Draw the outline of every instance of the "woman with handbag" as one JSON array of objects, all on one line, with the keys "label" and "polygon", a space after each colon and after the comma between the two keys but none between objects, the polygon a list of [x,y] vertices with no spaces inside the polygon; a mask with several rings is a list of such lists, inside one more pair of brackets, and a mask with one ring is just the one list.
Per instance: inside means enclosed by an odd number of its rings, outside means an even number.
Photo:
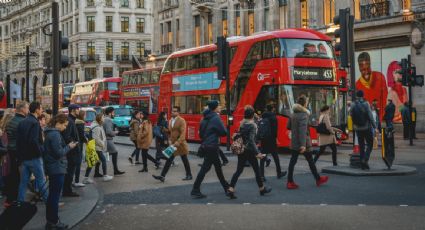
[{"label": "woman with handbag", "polygon": [[147,163],[148,158],[151,161],[155,164],[155,168],[158,169],[159,167],[159,162],[148,153],[148,151],[151,145],[153,137],[152,126],[152,124],[148,117],[149,114],[145,111],[143,111],[141,116],[142,122],[138,132],[137,139],[138,146],[142,151],[143,168],[138,172],[148,172]]},{"label": "woman with handbag", "polygon": [[316,154],[314,158],[314,162],[316,163],[320,156],[325,150],[328,145],[331,148],[332,152],[332,161],[334,166],[337,166],[337,149],[336,144],[337,142],[335,134],[337,132],[342,132],[342,131],[338,129],[331,126],[330,117],[330,108],[328,105],[324,105],[321,109],[320,111],[319,124],[317,129],[320,149],[318,153]]},{"label": "woman with handbag", "polygon": [[260,195],[262,196],[265,194],[270,193],[272,189],[264,186],[263,181],[261,178],[259,165],[257,159],[262,159],[265,155],[261,154],[258,149],[256,144],[257,126],[254,120],[254,116],[255,112],[252,106],[249,105],[245,107],[244,115],[244,119],[241,123],[239,130],[240,135],[242,136],[243,142],[245,147],[243,152],[238,155],[237,169],[233,176],[231,180],[230,186],[228,189],[228,194],[231,199],[235,199],[234,193],[235,191],[234,189],[236,184],[239,177],[243,171],[245,166],[245,162],[249,162],[253,169],[255,174],[257,184],[259,188]]},{"label": "woman with handbag", "polygon": [[137,141],[137,136],[139,129],[140,124],[141,112],[139,111],[135,111],[133,114],[130,124],[130,136],[129,134],[130,139],[134,144],[135,145],[135,149],[128,159],[131,165],[132,163],[133,165],[133,159],[134,155],[136,157],[136,161],[135,163],[136,165],[141,164],[139,161],[140,149],[138,148]]}]

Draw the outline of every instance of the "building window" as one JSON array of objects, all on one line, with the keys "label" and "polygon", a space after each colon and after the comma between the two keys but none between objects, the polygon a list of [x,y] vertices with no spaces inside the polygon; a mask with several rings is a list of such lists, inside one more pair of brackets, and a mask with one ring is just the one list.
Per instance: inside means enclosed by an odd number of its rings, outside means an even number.
[{"label": "building window", "polygon": [[161,22],[160,24],[160,44],[163,45],[164,45],[164,26]]},{"label": "building window", "polygon": [[171,26],[171,22],[167,22],[168,32],[168,39],[167,37],[168,41],[167,44],[172,44],[173,42],[173,34]]},{"label": "building window", "polygon": [[200,22],[200,17],[201,16],[198,15],[194,16],[195,29],[194,33],[195,31],[195,46],[197,47],[201,45],[201,39]]},{"label": "building window", "polygon": [[144,8],[144,0],[136,0],[137,9],[138,8]]},{"label": "building window", "polygon": [[106,7],[112,7],[112,0],[105,0],[105,3]]},{"label": "building window", "polygon": [[129,57],[129,43],[127,42],[122,42],[121,47],[121,56],[124,58],[122,59],[127,58]]},{"label": "building window", "polygon": [[354,16],[356,20],[361,20],[361,7],[360,0],[353,0],[354,8]]},{"label": "building window", "polygon": [[94,42],[88,42],[87,45],[87,54],[89,59],[94,59],[95,55],[95,46]]},{"label": "building window", "polygon": [[235,7],[235,24],[236,32],[236,36],[240,36],[241,34],[241,26],[240,9],[240,4],[236,4]]},{"label": "building window", "polygon": [[95,5],[95,1],[93,0],[87,0],[87,7],[93,7]]},{"label": "building window", "polygon": [[80,32],[79,31],[79,19],[77,18],[75,22],[76,22],[76,33]]},{"label": "building window", "polygon": [[176,34],[177,32],[176,37],[176,47],[180,47],[179,41],[180,35],[180,23],[179,19],[176,19]]},{"label": "building window", "polygon": [[121,32],[129,32],[129,17],[121,17]]},{"label": "building window", "polygon": [[213,21],[212,23],[213,19],[212,14],[208,14],[208,44],[212,44],[213,42]]},{"label": "building window", "polygon": [[121,0],[121,7],[129,7],[129,0]]},{"label": "building window", "polygon": [[113,60],[113,42],[107,42],[106,45],[106,60],[111,61]]},{"label": "building window", "polygon": [[104,67],[103,70],[103,76],[104,78],[108,78],[113,76],[113,67]]},{"label": "building window", "polygon": [[94,32],[95,30],[95,16],[87,16],[87,32]]},{"label": "building window", "polygon": [[308,4],[307,0],[301,0],[300,3],[301,4],[300,11],[301,27],[304,28],[308,28],[309,20],[309,15]]},{"label": "building window", "polygon": [[106,16],[106,32],[111,32],[113,31],[112,27],[113,29],[113,16]]},{"label": "building window", "polygon": [[402,0],[403,13],[407,13],[410,12],[411,4],[411,0]]},{"label": "building window", "polygon": [[123,72],[131,70],[131,68],[119,68],[119,76],[121,77]]},{"label": "building window", "polygon": [[333,19],[335,16],[335,0],[324,0],[324,24],[326,25],[332,23],[333,23]]},{"label": "building window", "polygon": [[255,31],[255,25],[254,16],[254,12],[253,10],[249,10],[248,13],[248,35],[252,35]]},{"label": "building window", "polygon": [[228,30],[227,13],[227,8],[223,8],[222,10],[221,8],[222,20],[222,35],[225,37],[229,36],[228,35]]},{"label": "building window", "polygon": [[140,57],[140,58],[144,57],[145,53],[145,44],[142,42],[138,42],[137,45],[137,50],[138,54]]},{"label": "building window", "polygon": [[144,33],[145,23],[145,19],[143,18],[137,18],[136,24],[137,32],[138,33]]},{"label": "building window", "polygon": [[268,30],[268,23],[267,25],[269,18],[269,0],[264,0],[264,13],[263,26],[263,30]]},{"label": "building window", "polygon": [[96,68],[85,68],[85,81],[88,81],[96,78]]}]

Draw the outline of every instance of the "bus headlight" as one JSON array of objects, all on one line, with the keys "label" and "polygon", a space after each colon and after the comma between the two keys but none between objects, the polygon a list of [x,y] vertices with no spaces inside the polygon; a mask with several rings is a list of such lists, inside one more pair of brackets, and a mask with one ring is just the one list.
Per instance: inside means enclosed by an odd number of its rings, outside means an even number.
[{"label": "bus headlight", "polygon": [[228,123],[229,125],[233,125],[234,117],[231,115],[229,115],[228,118]]}]

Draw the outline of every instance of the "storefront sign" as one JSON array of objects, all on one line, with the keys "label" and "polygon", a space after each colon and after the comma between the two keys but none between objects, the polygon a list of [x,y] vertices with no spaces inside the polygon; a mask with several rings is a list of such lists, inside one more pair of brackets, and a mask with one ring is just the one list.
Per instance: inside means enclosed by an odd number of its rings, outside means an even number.
[{"label": "storefront sign", "polygon": [[173,92],[192,91],[205,90],[218,89],[220,86],[221,82],[222,81],[217,79],[217,73],[215,72],[211,72],[207,73],[195,74],[175,77],[174,76],[172,84],[173,86]]},{"label": "storefront sign", "polygon": [[335,73],[333,69],[329,68],[310,68],[298,67],[294,67],[292,71],[292,74],[293,80],[306,80],[327,81],[334,81],[335,77]]}]

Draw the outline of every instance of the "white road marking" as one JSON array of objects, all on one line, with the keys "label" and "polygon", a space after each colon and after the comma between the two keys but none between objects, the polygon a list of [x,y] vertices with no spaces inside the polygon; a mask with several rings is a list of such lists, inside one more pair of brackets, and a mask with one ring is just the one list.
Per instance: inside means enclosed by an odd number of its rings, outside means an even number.
[{"label": "white road marking", "polygon": [[103,214],[107,211],[105,209],[100,212],[102,214]]},{"label": "white road marking", "polygon": [[141,204],[143,203],[139,204],[139,206],[146,206],[148,204]]},{"label": "white road marking", "polygon": [[406,205],[402,204],[402,205],[399,206],[401,207],[408,207],[408,205]]},{"label": "white road marking", "polygon": [[172,203],[173,206],[175,206],[179,205],[179,203]]},{"label": "white road marking", "polygon": [[205,205],[213,205],[215,203],[208,203]]},{"label": "white road marking", "polygon": [[363,207],[367,205],[364,204],[358,204],[358,206]]},{"label": "white road marking", "polygon": [[243,203],[243,205],[250,205],[252,203]]},{"label": "white road marking", "polygon": [[284,206],[289,205],[287,203],[283,203],[280,205]]},{"label": "white road marking", "polygon": [[327,206],[327,204],[320,204],[320,206]]}]

